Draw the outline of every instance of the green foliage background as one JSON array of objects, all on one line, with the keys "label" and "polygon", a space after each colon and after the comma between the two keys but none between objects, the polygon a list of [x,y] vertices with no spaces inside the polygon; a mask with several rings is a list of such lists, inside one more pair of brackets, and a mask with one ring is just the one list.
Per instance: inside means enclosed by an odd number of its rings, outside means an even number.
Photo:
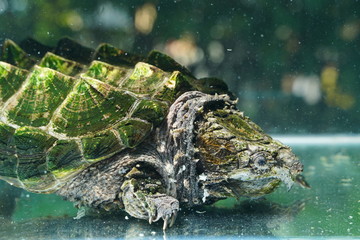
[{"label": "green foliage background", "polygon": [[[360,118],[360,93],[359,42],[360,23],[359,14],[360,6],[359,1],[345,0],[341,1],[331,0],[290,0],[286,1],[244,0],[210,1],[206,0],[142,1],[138,0],[120,1],[81,0],[77,1],[63,0],[0,0],[0,40],[7,38],[20,41],[27,37],[32,37],[46,44],[55,45],[58,39],[64,36],[68,36],[88,46],[94,47],[102,42],[108,42],[120,48],[143,54],[154,48],[166,51],[166,46],[177,40],[190,38],[193,44],[201,53],[201,58],[187,66],[199,76],[209,75],[225,79],[231,89],[239,98],[239,108],[267,131],[281,133],[358,133]],[[322,84],[322,73],[329,68],[336,70],[337,75],[332,96],[324,86],[320,86],[321,96],[315,103],[309,104],[301,97],[283,87],[288,75],[292,79],[301,76],[306,78],[313,76]],[[148,35],[137,30],[134,24],[136,13],[145,4],[150,4],[156,8],[156,17],[152,30]],[[221,47],[223,56],[220,61],[212,61],[210,49],[214,42]]]}]

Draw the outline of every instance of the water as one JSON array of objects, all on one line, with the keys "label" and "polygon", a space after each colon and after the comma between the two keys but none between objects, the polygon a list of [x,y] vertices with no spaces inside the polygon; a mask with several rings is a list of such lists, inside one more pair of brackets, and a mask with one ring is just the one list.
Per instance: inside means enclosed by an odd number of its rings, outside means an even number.
[{"label": "water", "polygon": [[[61,37],[68,36],[85,45],[94,48],[103,41],[130,52],[145,55],[154,48],[164,51],[189,68],[197,78],[215,76],[225,80],[232,92],[239,97],[238,107],[267,132],[304,134],[311,133],[359,133],[360,111],[359,48],[360,31],[358,2],[326,0],[310,1],[208,1],[204,0],[158,1],[117,1],[113,0],[59,1],[0,0],[0,47],[5,37],[20,42],[29,36],[45,44],[54,46]],[[210,207],[180,212],[175,226],[166,232],[167,239],[218,239],[245,238],[250,239],[267,238],[330,238],[335,239],[360,238],[360,196],[359,191],[360,137],[345,135],[297,136],[279,138],[292,146],[305,165],[305,176],[313,189],[303,189],[296,185],[289,193],[283,188],[268,196],[266,200],[252,201],[229,199]],[[53,195],[39,195],[13,189],[4,198],[5,186],[0,182],[0,216],[11,214],[14,206],[9,199],[19,196],[12,218],[0,220],[0,239],[111,239],[164,238],[160,223],[151,224],[131,218],[122,213],[111,216],[92,215],[86,211],[86,217],[79,220],[72,219],[78,213],[73,205]]]},{"label": "water", "polygon": [[[360,239],[360,196],[359,192],[360,182],[360,156],[358,152],[358,144],[350,144],[356,141],[356,137],[351,136],[344,139],[337,136],[328,136],[335,144],[326,143],[328,137],[299,137],[294,143],[294,138],[280,138],[286,142],[292,143],[293,149],[302,160],[305,166],[305,176],[312,188],[306,189],[296,186],[288,193],[284,186],[265,198],[267,199],[251,200],[242,199],[238,202],[234,199],[228,199],[217,203],[213,206],[194,209],[182,209],[175,225],[164,234],[161,228],[162,223],[154,223],[150,225],[145,221],[133,219],[123,212],[111,215],[100,215],[87,211],[86,216],[78,220],[74,220],[77,211],[70,204],[53,195],[41,195],[22,192],[11,220],[3,222],[0,227],[0,239],[139,239],[229,239],[241,237],[248,239],[257,239],[261,237],[265,239],[291,238],[298,239],[323,237],[333,239],[354,238]],[[342,139],[338,144],[337,140]]]}]

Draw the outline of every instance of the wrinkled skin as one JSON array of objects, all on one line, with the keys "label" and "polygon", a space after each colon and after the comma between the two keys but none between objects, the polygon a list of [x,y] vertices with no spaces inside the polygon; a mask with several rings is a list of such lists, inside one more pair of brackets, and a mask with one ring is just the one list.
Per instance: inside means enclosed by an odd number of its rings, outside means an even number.
[{"label": "wrinkled skin", "polygon": [[292,152],[290,148],[264,134],[258,126],[253,123],[241,113],[235,110],[222,110],[224,109],[206,113],[204,119],[199,125],[198,134],[196,138],[196,142],[199,149],[198,156],[204,169],[201,179],[205,189],[204,202],[226,197],[258,197],[270,193],[278,186],[281,181],[285,183],[290,190],[293,182],[302,171],[303,167],[296,156]]},{"label": "wrinkled skin", "polygon": [[259,197],[271,192],[283,181],[289,189],[295,180],[304,186],[308,186],[301,174],[303,167],[299,160],[292,152],[290,148],[273,139],[267,135],[255,124],[236,109],[235,104],[227,95],[213,96],[194,91],[186,93],[179,97],[171,107],[166,120],[163,125],[156,130],[157,134],[154,138],[133,151],[122,153],[107,161],[94,164],[91,170],[86,169],[57,193],[82,205],[108,209],[123,208],[131,216],[153,222],[163,218],[165,229],[174,223],[180,204],[191,206],[203,204],[210,204],[218,200],[230,197]]}]

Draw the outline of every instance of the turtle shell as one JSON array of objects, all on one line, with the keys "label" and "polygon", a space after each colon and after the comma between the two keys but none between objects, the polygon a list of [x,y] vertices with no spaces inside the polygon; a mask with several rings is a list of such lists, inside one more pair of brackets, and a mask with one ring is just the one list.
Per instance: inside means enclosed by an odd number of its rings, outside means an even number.
[{"label": "turtle shell", "polygon": [[56,190],[69,179],[93,163],[110,157],[127,148],[134,148],[146,139],[151,133],[165,118],[169,107],[179,94],[191,90],[199,90],[205,92],[227,92],[226,86],[223,82],[212,79],[195,79],[188,70],[166,55],[156,51],[151,52],[147,57],[137,56],[116,48],[108,44],[102,44],[95,51],[66,38],[59,41],[57,46],[53,48],[29,39],[18,45],[9,39],[4,41],[0,61],[0,177],[14,185],[35,192],[51,192]]}]

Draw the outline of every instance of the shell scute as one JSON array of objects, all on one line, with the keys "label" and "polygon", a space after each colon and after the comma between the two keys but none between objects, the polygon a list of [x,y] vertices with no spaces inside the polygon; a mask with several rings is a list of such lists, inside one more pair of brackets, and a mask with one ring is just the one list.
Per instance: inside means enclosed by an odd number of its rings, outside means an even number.
[{"label": "shell scute", "polygon": [[121,87],[135,93],[142,94],[151,95],[161,86],[168,74],[156,67],[143,62],[138,62],[135,66],[134,70],[129,78],[122,83]]},{"label": "shell scute", "polygon": [[17,159],[15,156],[15,150],[13,142],[13,136],[15,132],[15,129],[9,126],[4,123],[0,122],[0,175],[15,178],[17,177],[16,171],[17,163]]},{"label": "shell scute", "polygon": [[86,135],[90,133],[97,132],[112,126],[118,122],[126,116],[130,108],[136,101],[136,97],[129,93],[117,89],[103,82],[93,79],[82,77],[64,101],[52,118],[52,127],[55,132],[61,133],[71,137]]},{"label": "shell scute", "polygon": [[100,45],[97,49],[93,58],[94,60],[98,60],[104,62],[114,65],[121,66],[123,65],[128,66],[133,66],[138,62],[144,61],[143,57],[131,54],[123,50],[117,48],[109,44],[105,43]]},{"label": "shell scute", "polygon": [[111,85],[118,88],[122,81],[124,81],[126,77],[132,69],[128,67],[123,67],[111,65],[110,64],[98,61],[93,61],[88,69],[84,74],[84,76],[90,77],[102,81]]},{"label": "shell scute", "polygon": [[0,105],[3,109],[0,113],[0,178],[31,191],[38,192],[53,192],[68,180],[93,163],[110,157],[126,148],[134,148],[144,141],[164,119],[172,102],[183,92],[197,89],[198,80],[192,77],[190,72],[165,54],[153,51],[146,57],[134,55],[107,44],[102,44],[95,50],[83,46],[67,38],[63,38],[55,48],[44,46],[31,39],[23,43],[27,52],[10,40],[6,40],[2,50],[0,66]]},{"label": "shell scute", "polygon": [[29,69],[36,63],[36,59],[34,57],[30,57],[22,48],[12,41],[8,39],[6,39],[3,45],[2,52],[2,54],[0,60],[23,69]]},{"label": "shell scute", "polygon": [[39,66],[49,68],[70,76],[74,76],[82,71],[85,67],[85,66],[77,62],[61,57],[50,52],[48,52],[41,60],[39,64]]},{"label": "shell scute", "polygon": [[132,148],[136,146],[145,139],[152,128],[152,124],[149,123],[145,121],[134,119],[130,119],[120,123],[117,129],[119,133],[121,140],[126,147]]},{"label": "shell scute", "polygon": [[125,145],[121,142],[118,136],[119,134],[113,130],[109,130],[102,132],[90,137],[85,137],[81,139],[82,146],[83,148],[84,156],[87,160],[92,162],[107,158],[112,155],[124,149]]},{"label": "shell scute", "polygon": [[192,77],[192,75],[190,71],[186,68],[167,55],[155,50],[152,50],[147,57],[146,62],[155,66],[156,66],[161,69],[168,72],[179,71],[191,77]]},{"label": "shell scute", "polygon": [[21,90],[13,97],[5,109],[6,114],[9,121],[20,126],[33,126],[38,127],[47,125],[54,111],[63,101],[71,89],[74,82],[72,78],[51,69],[36,66],[29,76]]},{"label": "shell scute", "polygon": [[17,173],[19,180],[24,180],[33,177],[38,177],[46,174],[48,170],[47,168],[46,157],[47,150],[54,144],[57,139],[51,136],[38,128],[30,127],[26,126],[26,127],[17,128],[13,136],[14,140],[14,144],[16,148],[16,154],[18,161]]},{"label": "shell scute", "polygon": [[[75,140],[66,140],[58,139],[55,143],[47,152],[46,156],[47,160],[48,170],[52,172],[62,170],[60,169],[66,170],[70,170],[74,168],[77,168],[83,164],[88,165],[87,161],[84,160],[79,146]],[[58,178],[60,176],[55,176]]]},{"label": "shell scute", "polygon": [[29,72],[26,70],[16,67],[4,62],[0,62],[0,105],[1,105],[6,101],[14,94],[15,94],[25,80],[27,75]]},{"label": "shell scute", "polygon": [[163,120],[167,112],[168,106],[167,102],[162,102],[160,101],[144,99],[140,101],[132,115],[132,117],[141,119],[152,123],[155,125],[159,125]]}]

